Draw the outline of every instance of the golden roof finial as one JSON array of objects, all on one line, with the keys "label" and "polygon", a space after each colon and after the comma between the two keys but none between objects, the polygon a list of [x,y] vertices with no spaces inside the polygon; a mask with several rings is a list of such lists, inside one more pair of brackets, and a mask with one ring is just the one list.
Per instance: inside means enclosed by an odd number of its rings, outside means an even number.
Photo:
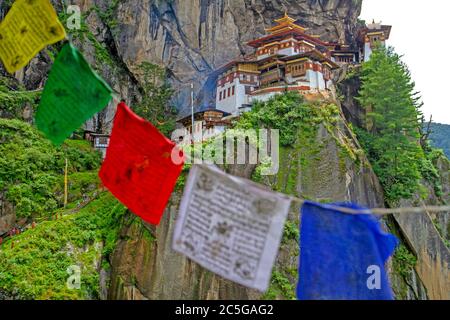
[{"label": "golden roof finial", "polygon": [[266,31],[270,33],[274,33],[284,31],[287,29],[297,29],[302,31],[303,32],[307,30],[307,29],[303,27],[296,24],[295,25],[296,19],[291,18],[287,13],[287,11],[285,11],[283,17],[278,19],[273,20],[277,23],[277,25],[271,28],[266,29]]}]

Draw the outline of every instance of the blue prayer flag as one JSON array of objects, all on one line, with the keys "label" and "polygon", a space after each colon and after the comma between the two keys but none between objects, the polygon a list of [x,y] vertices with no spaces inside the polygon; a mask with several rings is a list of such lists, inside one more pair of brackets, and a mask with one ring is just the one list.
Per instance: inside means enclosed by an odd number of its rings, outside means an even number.
[{"label": "blue prayer flag", "polygon": [[398,242],[396,237],[383,231],[379,221],[375,216],[364,214],[353,215],[336,211],[336,206],[358,209],[366,209],[353,204],[333,204],[329,205],[319,204],[306,201],[302,207],[300,239],[300,253],[299,280],[297,288],[297,299],[302,300],[393,300],[393,295],[385,269],[385,264],[387,260],[393,253]]}]

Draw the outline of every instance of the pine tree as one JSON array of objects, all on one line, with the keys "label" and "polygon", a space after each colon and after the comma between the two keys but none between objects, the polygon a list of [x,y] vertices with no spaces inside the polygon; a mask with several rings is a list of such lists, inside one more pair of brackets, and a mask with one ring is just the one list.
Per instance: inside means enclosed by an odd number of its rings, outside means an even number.
[{"label": "pine tree", "polygon": [[366,132],[360,131],[360,137],[367,150],[374,169],[385,189],[388,200],[395,201],[401,198],[409,198],[417,190],[421,176],[420,171],[420,164],[425,155],[420,146],[420,125],[419,120],[421,103],[409,70],[392,48],[386,48],[379,45],[373,52],[369,61],[363,64],[362,71],[362,85],[357,99],[366,110],[365,125]]}]

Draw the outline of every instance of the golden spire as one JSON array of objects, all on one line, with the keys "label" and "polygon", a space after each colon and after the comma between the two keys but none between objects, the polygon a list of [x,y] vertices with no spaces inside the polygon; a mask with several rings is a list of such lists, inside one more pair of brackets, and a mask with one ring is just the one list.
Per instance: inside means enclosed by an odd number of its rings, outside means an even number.
[{"label": "golden spire", "polygon": [[285,10],[284,16],[282,18],[276,19],[274,21],[279,24],[284,23],[292,23],[296,21],[296,20],[288,16],[287,12]]},{"label": "golden spire", "polygon": [[281,18],[273,20],[277,23],[277,25],[271,28],[265,30],[269,33],[274,34],[282,32],[289,30],[294,30],[294,29],[298,30],[302,32],[304,32],[308,29],[296,24],[295,23],[296,19],[291,18],[287,13],[285,10],[284,16]]}]

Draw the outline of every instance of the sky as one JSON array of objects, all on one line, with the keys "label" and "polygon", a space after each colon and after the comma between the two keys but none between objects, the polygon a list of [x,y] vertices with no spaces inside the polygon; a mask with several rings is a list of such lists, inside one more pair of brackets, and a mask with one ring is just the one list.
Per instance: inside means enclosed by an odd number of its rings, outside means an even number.
[{"label": "sky", "polygon": [[427,118],[427,121],[432,113],[434,122],[450,124],[450,62],[446,60],[450,55],[450,42],[448,33],[450,29],[450,1],[446,0],[363,0],[363,6],[362,13],[360,18],[370,23],[374,18],[376,22],[380,21],[384,24],[393,26],[388,45],[394,46],[397,53],[404,55],[403,60],[408,66],[416,85],[416,89],[421,92],[424,104],[422,110]]}]

